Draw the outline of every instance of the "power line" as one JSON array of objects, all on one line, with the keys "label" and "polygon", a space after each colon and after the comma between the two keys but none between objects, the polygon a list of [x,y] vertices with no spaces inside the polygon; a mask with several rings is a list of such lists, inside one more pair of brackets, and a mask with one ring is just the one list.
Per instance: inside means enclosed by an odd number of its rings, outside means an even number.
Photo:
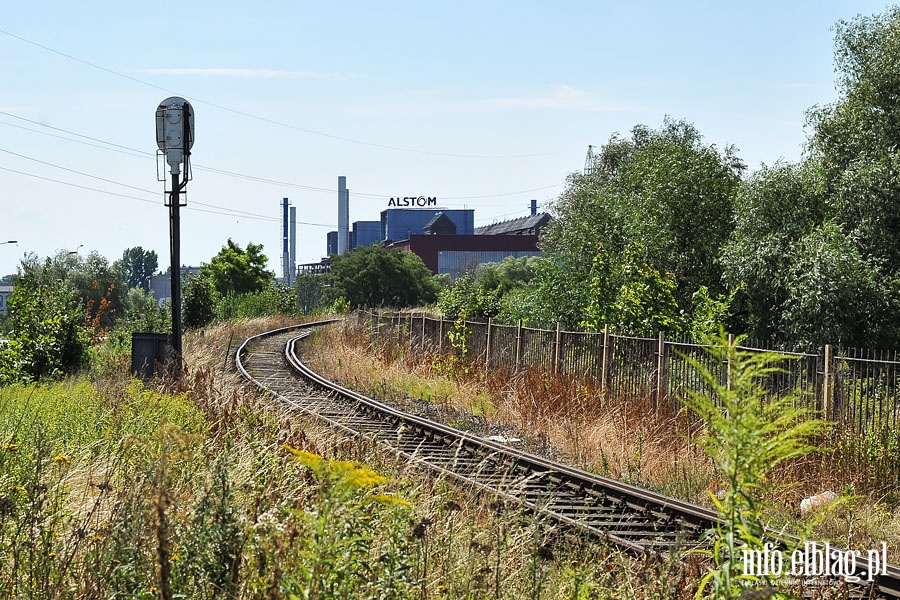
[{"label": "power line", "polygon": [[[0,170],[49,182],[112,196],[158,205],[159,200],[152,200],[131,195],[119,193],[65,181],[10,168],[0,166]],[[195,201],[192,201],[193,205],[210,207],[206,209],[199,208],[189,205],[185,208],[193,211],[230,217],[237,217],[272,222],[282,222],[279,218],[241,211]],[[95,178],[91,175],[14,153],[10,153],[23,158],[88,177]],[[158,193],[98,177],[95,179],[152,194]],[[326,224],[297,221],[298,224],[319,227],[332,228],[332,225]]]},{"label": "power line", "polygon": [[[79,133],[45,124],[1,110],[0,114],[54,130],[98,143],[94,144],[12,124],[0,121],[1,124],[52,137],[141,158],[155,158],[155,154],[85,135]],[[288,182],[215,168],[194,163],[192,168],[225,176],[274,185],[322,193],[335,194],[337,189],[317,187],[293,182]],[[558,187],[563,184],[556,184],[517,191],[494,194],[467,196],[453,196],[441,197],[446,200],[469,200],[504,197],[546,190]],[[382,199],[391,195],[360,192],[354,192],[354,197],[362,197]]]},{"label": "power line", "polygon": [[[569,149],[542,153],[533,153],[514,155],[489,155],[465,154],[430,151],[370,142],[314,130],[224,106],[216,103],[191,96],[193,102],[207,105],[224,111],[251,119],[317,136],[360,145],[393,151],[426,155],[456,158],[493,159],[507,159],[530,158],[560,154],[574,151]],[[49,52],[127,80],[171,94],[177,94],[177,92],[119,72],[14,34],[5,30],[0,29],[0,33]]]}]

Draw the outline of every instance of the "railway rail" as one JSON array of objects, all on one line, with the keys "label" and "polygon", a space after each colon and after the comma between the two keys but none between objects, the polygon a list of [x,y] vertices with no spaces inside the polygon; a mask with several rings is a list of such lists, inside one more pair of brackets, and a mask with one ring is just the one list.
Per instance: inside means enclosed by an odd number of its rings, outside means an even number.
[{"label": "railway rail", "polygon": [[[236,353],[235,364],[246,379],[303,413],[354,436],[360,436],[385,447],[418,464],[521,505],[534,512],[637,553],[665,554],[708,545],[711,534],[722,522],[713,511],[537,456],[398,410],[325,379],[307,367],[298,357],[298,345],[313,327],[334,322],[327,321],[269,331],[245,340]],[[870,584],[862,563],[852,572],[862,581],[848,584],[847,598],[900,598],[900,569],[890,566]]]}]

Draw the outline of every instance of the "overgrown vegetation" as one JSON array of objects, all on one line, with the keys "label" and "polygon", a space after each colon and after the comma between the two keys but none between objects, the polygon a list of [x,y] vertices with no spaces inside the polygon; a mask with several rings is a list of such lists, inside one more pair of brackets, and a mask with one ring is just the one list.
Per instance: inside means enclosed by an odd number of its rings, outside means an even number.
[{"label": "overgrown vegetation", "polygon": [[[765,530],[767,523],[763,496],[778,485],[775,476],[781,463],[804,457],[816,450],[814,442],[820,438],[826,424],[798,406],[798,391],[773,399],[761,383],[780,370],[779,363],[788,359],[782,355],[739,350],[741,340],[720,335],[708,342],[714,366],[726,365],[727,373],[725,382],[703,362],[693,360],[692,364],[708,388],[707,393],[693,393],[687,403],[689,409],[699,416],[708,429],[696,441],[714,462],[723,484],[720,495],[711,494],[711,499],[724,521],[709,552],[716,566],[701,581],[698,596],[708,589],[712,598],[730,599],[764,584],[773,589],[784,587],[777,574],[748,573],[745,553],[766,551],[766,543],[774,543]],[[789,548],[786,555],[796,549]]]},{"label": "overgrown vegetation", "polygon": [[0,389],[0,580],[0,597],[252,598],[614,598],[689,597],[694,588],[691,577],[674,563],[637,560],[569,536],[511,506],[450,485],[365,447],[339,443],[286,408],[268,404],[248,391],[221,367],[231,339],[281,324],[268,320],[208,328],[203,337],[188,334],[185,346],[188,371],[179,386],[159,380],[149,387],[129,379],[124,371],[109,371],[96,378],[76,378],[50,384],[20,384]]},{"label": "overgrown vegetation", "polygon": [[[520,438],[527,449],[630,483],[713,508],[727,500],[730,489],[752,504],[753,516],[777,530],[786,527],[809,539],[828,540],[850,548],[874,548],[886,539],[890,549],[900,544],[900,520],[897,497],[871,474],[881,467],[879,458],[844,469],[846,458],[841,448],[831,447],[820,453],[801,457],[806,447],[796,442],[807,433],[806,442],[826,447],[845,438],[823,434],[812,416],[794,407],[792,396],[761,403],[762,377],[780,368],[780,355],[738,352],[733,344],[722,339],[708,365],[733,365],[731,385],[719,382],[717,373],[708,373],[716,383],[707,386],[716,401],[695,404],[703,419],[652,409],[649,399],[633,400],[606,396],[592,381],[530,369],[515,373],[496,368],[486,369],[478,361],[454,359],[449,330],[444,356],[408,344],[406,335],[372,336],[347,325],[328,330],[318,352],[308,358],[322,373],[360,391],[479,434]],[[801,499],[829,489],[850,496],[850,500],[816,519],[797,519]],[[737,526],[749,522],[748,506],[737,504],[732,512]],[[725,411],[720,395],[737,406]]]}]

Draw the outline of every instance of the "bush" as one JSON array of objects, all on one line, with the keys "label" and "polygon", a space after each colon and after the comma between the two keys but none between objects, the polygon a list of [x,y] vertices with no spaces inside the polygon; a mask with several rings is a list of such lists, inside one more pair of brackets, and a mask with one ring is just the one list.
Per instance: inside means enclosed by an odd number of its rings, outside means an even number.
[{"label": "bush", "polygon": [[37,380],[46,377],[56,377],[73,372],[85,362],[89,344],[86,328],[86,313],[84,308],[79,306],[73,291],[60,280],[46,280],[31,269],[27,268],[17,279],[16,286],[8,301],[10,330],[9,341],[0,348],[0,383]]},{"label": "bush", "polygon": [[211,279],[203,276],[190,276],[185,279],[182,310],[183,322],[185,329],[198,329],[206,326],[213,322],[217,315],[217,304],[219,295]]}]

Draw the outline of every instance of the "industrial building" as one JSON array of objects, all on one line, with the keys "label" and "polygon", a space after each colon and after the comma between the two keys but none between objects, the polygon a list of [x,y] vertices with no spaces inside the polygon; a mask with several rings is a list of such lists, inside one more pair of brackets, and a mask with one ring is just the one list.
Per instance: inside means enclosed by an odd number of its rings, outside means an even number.
[{"label": "industrial building", "polygon": [[409,239],[389,244],[387,248],[397,248],[417,254],[433,274],[449,274],[454,277],[466,272],[473,271],[479,264],[487,262],[499,262],[508,257],[536,256],[542,254],[537,247],[538,236],[532,235],[421,235],[412,235]]},{"label": "industrial building", "polygon": [[[338,230],[327,233],[327,255],[339,254],[357,247],[379,244],[416,253],[434,274],[449,273],[452,277],[473,269],[482,262],[500,262],[506,257],[518,257],[541,255],[537,243],[541,231],[551,220],[549,213],[537,213],[537,200],[531,200],[530,215],[475,228],[474,209],[451,209],[437,207],[437,197],[424,196],[390,199],[387,209],[380,211],[380,221],[357,221],[349,225],[349,191],[346,186],[346,178],[341,176],[338,183]],[[299,269],[319,273],[328,267],[326,259],[322,264],[301,265]],[[342,243],[343,231],[347,232],[347,243]]]},{"label": "industrial building", "polygon": [[0,284],[0,315],[6,315],[8,310],[8,298],[12,293],[15,287],[11,284]]}]

